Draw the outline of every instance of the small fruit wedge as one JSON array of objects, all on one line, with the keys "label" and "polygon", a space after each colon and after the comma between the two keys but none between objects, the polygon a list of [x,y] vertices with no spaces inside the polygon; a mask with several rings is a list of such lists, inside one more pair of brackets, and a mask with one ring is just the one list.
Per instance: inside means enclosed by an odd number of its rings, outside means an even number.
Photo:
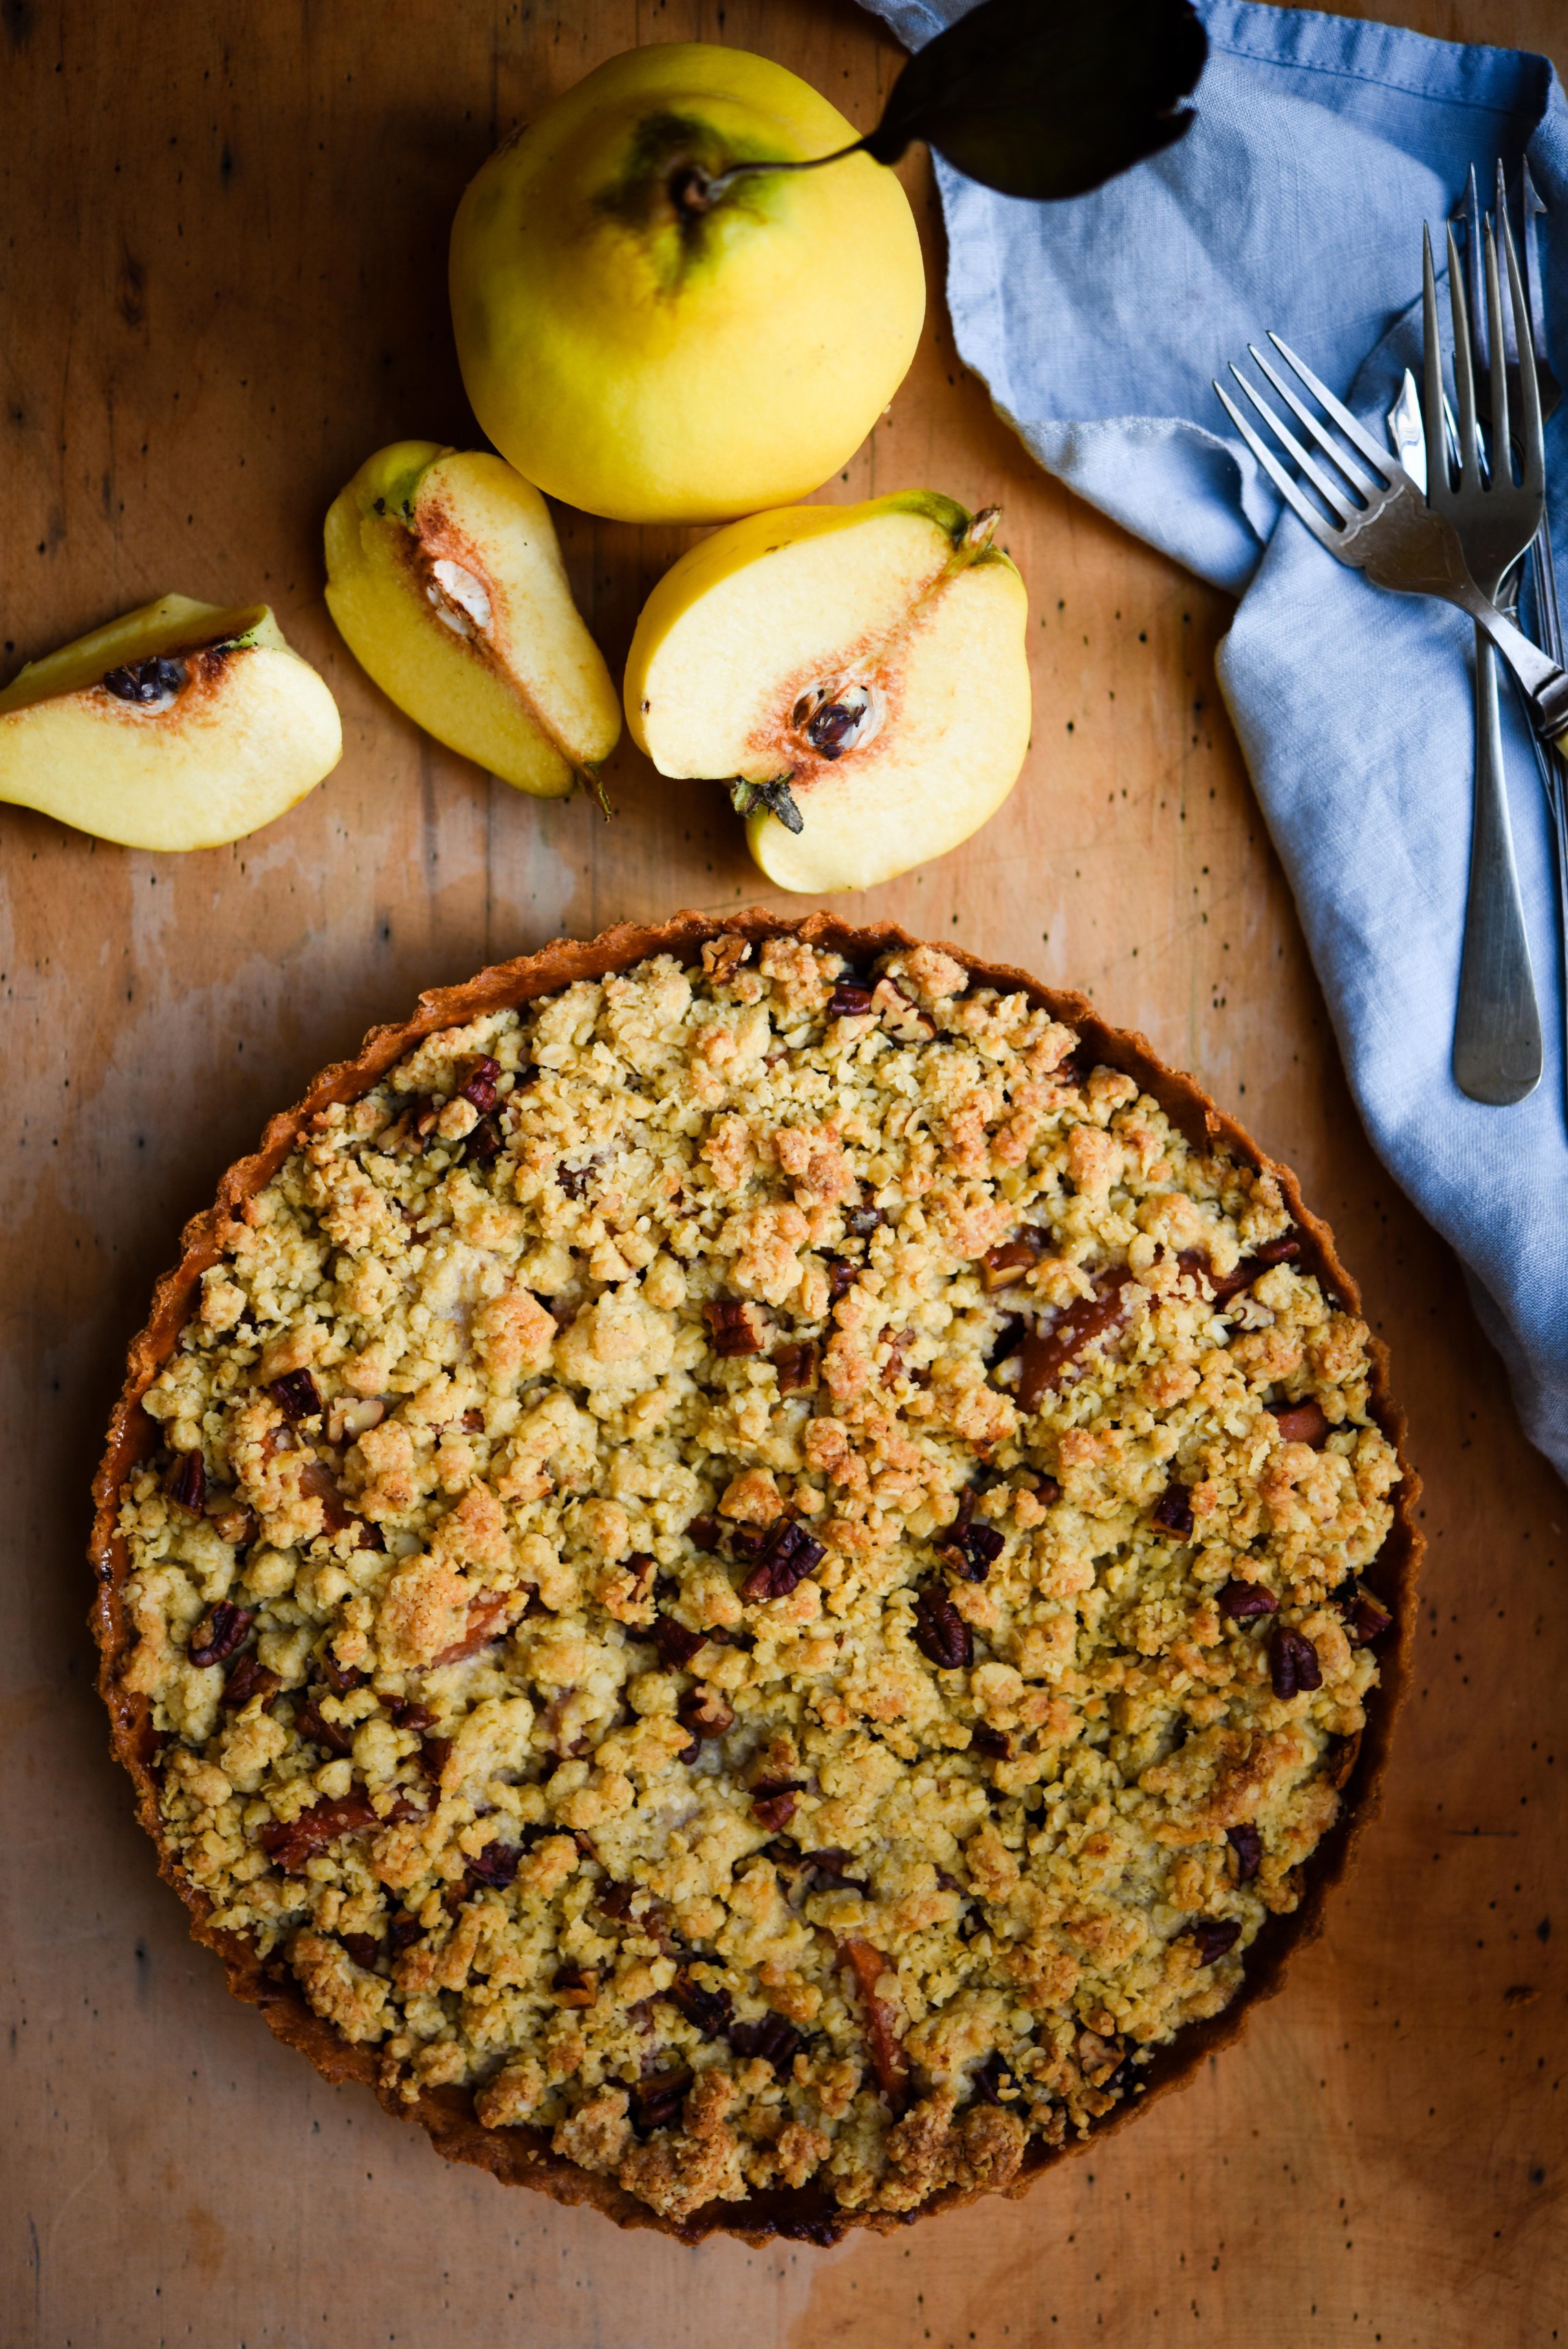
[{"label": "small fruit wedge", "polygon": [[718,532],[680,558],[654,590],[637,624],[625,680],[626,709],[633,737],[665,775],[724,779],[747,820],[748,844],[758,867],[781,888],[815,895],[871,886],[950,850],[979,828],[1010,793],[1028,748],[1032,703],[1025,647],[1026,594],[1016,567],[992,542],[999,509],[975,516],[940,494],[920,490],[850,506],[800,506],[756,515]]},{"label": "small fruit wedge", "polygon": [[603,800],[597,771],[620,737],[620,706],[603,658],[573,603],[552,520],[542,494],[498,457],[411,440],[390,445],[369,459],[331,507],[326,523],[328,608],[351,651],[390,699],[427,732],[508,782],[536,797],[564,796],[584,781]]},{"label": "small fruit wedge", "polygon": [[230,843],[271,822],[309,792],[338,762],[343,742],[337,704],[318,674],[289,647],[268,606],[226,608],[169,594],[26,666],[0,696],[0,800],[31,807],[98,837],[134,847],[182,851]]}]

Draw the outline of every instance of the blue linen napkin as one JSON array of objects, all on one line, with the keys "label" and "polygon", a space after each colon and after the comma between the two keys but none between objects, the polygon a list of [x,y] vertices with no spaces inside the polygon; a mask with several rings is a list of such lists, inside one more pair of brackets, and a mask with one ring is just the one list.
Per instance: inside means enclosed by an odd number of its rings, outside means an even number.
[{"label": "blue linen napkin", "polygon": [[[1389,1171],[1464,1261],[1483,1325],[1505,1359],[1527,1433],[1568,1477],[1568,1135],[1564,1130],[1563,989],[1550,835],[1532,751],[1511,693],[1502,698],[1514,838],[1548,1049],[1542,1085],[1524,1104],[1487,1109],[1459,1093],[1449,1063],[1468,867],[1473,763],[1470,622],[1447,606],[1386,595],[1335,563],[1280,502],[1218,407],[1210,380],[1272,327],[1384,438],[1384,419],[1407,363],[1420,370],[1420,222],[1431,223],[1436,249],[1473,162],[1486,191],[1501,153],[1513,184],[1523,151],[1543,201],[1548,349],[1568,379],[1568,109],[1547,60],[1522,53],[1442,43],[1385,26],[1231,0],[1196,0],[1211,44],[1193,129],[1179,144],[1088,197],[1042,205],[994,195],[938,161],[950,251],[948,295],[960,353],[1042,464],[1116,520],[1242,600],[1219,657],[1220,680],[1265,815],[1291,881],[1361,1116]],[[912,49],[964,11],[963,0],[869,0]],[[1546,430],[1555,544],[1568,549],[1568,401]]]}]

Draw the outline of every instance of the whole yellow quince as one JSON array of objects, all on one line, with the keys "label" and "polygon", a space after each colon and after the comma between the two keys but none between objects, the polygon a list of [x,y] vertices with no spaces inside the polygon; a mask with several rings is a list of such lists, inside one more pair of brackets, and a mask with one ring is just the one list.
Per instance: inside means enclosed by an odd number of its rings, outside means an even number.
[{"label": "whole yellow quince", "polygon": [[912,211],[893,171],[857,153],[817,171],[763,173],[712,186],[733,163],[805,160],[853,144],[857,131],[817,91],[777,64],[743,51],[699,43],[632,49],[595,70],[493,155],[463,194],[453,226],[450,284],[459,360],[478,422],[511,465],[548,493],[591,512],[634,522],[711,522],[798,500],[836,471],[866,436],[908,369],[924,317],[924,274]]}]

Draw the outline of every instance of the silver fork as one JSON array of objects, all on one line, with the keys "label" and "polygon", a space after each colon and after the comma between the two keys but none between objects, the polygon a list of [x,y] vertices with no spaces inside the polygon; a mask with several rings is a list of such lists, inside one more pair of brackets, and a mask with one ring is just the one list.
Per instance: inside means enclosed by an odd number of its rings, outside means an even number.
[{"label": "silver fork", "polygon": [[[1519,885],[1507,798],[1496,665],[1490,642],[1476,626],[1474,810],[1469,883],[1452,1060],[1456,1082],[1470,1097],[1497,1106],[1526,1098],[1539,1081],[1542,1061],[1542,1030]],[[1423,326],[1428,504],[1452,520],[1476,585],[1495,604],[1504,583],[1536,535],[1543,507],[1543,469],[1524,463],[1518,485],[1511,476],[1507,349],[1492,219],[1487,216],[1483,234],[1492,437],[1485,466],[1478,426],[1470,318],[1453,229],[1448,232],[1459,467],[1456,483],[1445,457],[1431,458],[1444,445],[1442,356],[1430,236],[1423,228]],[[1511,261],[1511,240],[1505,215],[1501,229]]]},{"label": "silver fork", "polygon": [[[1475,585],[1452,523],[1425,501],[1396,458],[1391,458],[1278,335],[1268,338],[1355,452],[1353,458],[1255,347],[1248,346],[1254,361],[1313,442],[1349,488],[1332,479],[1233,364],[1230,370],[1243,395],[1329,509],[1326,515],[1290,473],[1217,380],[1213,387],[1230,419],[1281,496],[1329,553],[1389,591],[1435,597],[1455,605],[1481,625],[1524,688],[1536,730],[1545,740],[1560,746],[1568,736],[1568,673],[1525,637]],[[1542,477],[1541,422],[1532,367],[1521,370],[1521,437],[1527,471]],[[1517,311],[1523,299],[1511,248],[1509,254],[1511,287]]]},{"label": "silver fork", "polygon": [[[1542,739],[1568,755],[1568,670],[1546,656],[1479,590],[1469,574],[1457,533],[1446,517],[1433,511],[1396,459],[1383,451],[1365,429],[1282,338],[1271,332],[1268,339],[1352,445],[1359,463],[1348,462],[1345,450],[1282,380],[1253,345],[1248,349],[1316,445],[1351,485],[1353,496],[1327,480],[1290,430],[1233,366],[1230,369],[1247,398],[1331,506],[1332,519],[1315,507],[1217,381],[1211,386],[1238,430],[1285,502],[1329,553],[1388,591],[1449,601],[1480,622],[1524,688],[1533,726]],[[1540,411],[1526,414],[1524,428],[1540,461]]]}]

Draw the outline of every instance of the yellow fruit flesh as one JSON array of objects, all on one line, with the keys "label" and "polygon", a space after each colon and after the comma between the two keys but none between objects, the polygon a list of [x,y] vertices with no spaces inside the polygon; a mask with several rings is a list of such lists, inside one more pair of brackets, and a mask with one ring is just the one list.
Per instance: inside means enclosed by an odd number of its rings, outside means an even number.
[{"label": "yellow fruit flesh", "polygon": [[[856,130],[823,98],[783,68],[741,51],[678,43],[631,51],[588,76],[485,166],[465,194],[453,228],[451,276],[454,324],[466,386],[483,429],[514,465],[552,494],[596,512],[635,521],[710,521],[799,498],[835,472],[864,438],[909,367],[924,315],[924,274],[912,215],[894,174],[860,154],[819,172],[743,181],[697,222],[681,223],[656,169],[646,206],[638,198],[638,154],[684,145],[715,169],[742,158],[808,159],[852,143]],[[659,143],[669,123],[689,126],[690,136]]]},{"label": "yellow fruit flesh", "polygon": [[[756,863],[779,886],[816,894],[871,885],[952,848],[986,821],[1012,788],[1028,745],[1031,704],[1025,645],[1026,595],[1015,568],[998,550],[976,547],[964,510],[931,492],[907,492],[857,507],[797,509],[753,517],[717,533],[680,560],[651,595],[635,633],[625,684],[632,735],[665,774],[764,781],[787,776],[804,826],[798,834],[763,812],[748,818],[748,842]],[[815,745],[802,715],[845,691],[866,701],[867,717],[856,739],[835,757]]]},{"label": "yellow fruit flesh", "polygon": [[848,669],[856,657],[891,632],[950,564],[955,548],[945,522],[903,496],[848,507],[798,507],[753,516],[716,533],[682,556],[654,589],[638,621],[624,680],[627,715],[634,739],[666,775],[765,780],[795,762],[776,740],[780,714],[823,669]]},{"label": "yellow fruit flesh", "polygon": [[1012,790],[1028,748],[1032,703],[1023,642],[1028,606],[1022,581],[1012,565],[977,565],[961,574],[912,627],[904,646],[887,723],[865,750],[852,751],[798,797],[805,828],[796,835],[767,812],[747,818],[748,848],[760,869],[781,888],[815,895],[872,886],[946,853],[978,831]]},{"label": "yellow fruit flesh", "polygon": [[618,698],[602,657],[576,610],[547,508],[535,490],[493,455],[442,451],[436,443],[397,443],[369,460],[330,509],[326,530],[328,609],[355,657],[398,707],[435,737],[518,788],[537,796],[562,796],[612,751],[621,728]]},{"label": "yellow fruit flesh", "polygon": [[[244,836],[286,812],[329,771],[342,752],[337,706],[321,678],[288,648],[265,605],[235,613],[169,596],[30,666],[0,698],[0,799],[31,807],[103,839],[151,850],[182,850],[216,845]],[[187,679],[166,708],[127,703],[103,687],[103,673],[158,653],[182,658]],[[192,632],[201,645],[249,630],[256,640],[241,649],[191,650]]]}]

